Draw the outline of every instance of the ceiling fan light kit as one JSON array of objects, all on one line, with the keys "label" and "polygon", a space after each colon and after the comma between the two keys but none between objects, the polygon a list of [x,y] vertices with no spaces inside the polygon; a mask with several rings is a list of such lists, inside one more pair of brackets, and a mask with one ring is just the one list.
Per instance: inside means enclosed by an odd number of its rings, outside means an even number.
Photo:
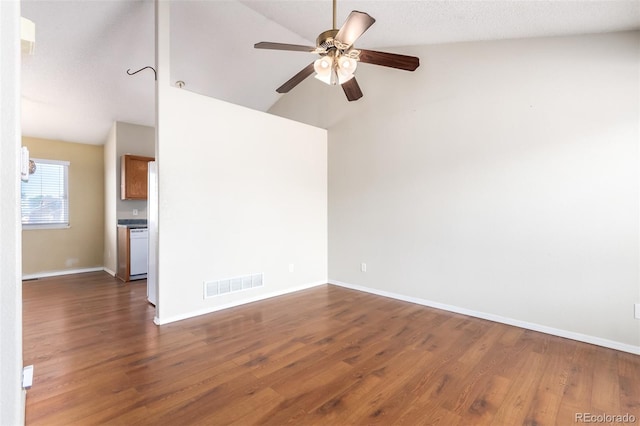
[{"label": "ceiling fan light kit", "polygon": [[[358,62],[362,62],[409,71],[414,71],[419,65],[419,58],[410,56],[352,48],[355,42],[376,20],[364,12],[352,11],[343,25],[340,29],[332,29],[322,32],[317,38],[315,47],[269,42],[260,42],[255,44],[254,48],[263,49],[298,51],[319,54],[320,58],[316,60],[295,75],[276,90],[279,93],[287,93],[305,79],[315,72],[315,78],[329,85],[341,85],[346,96],[349,101],[355,101],[363,96],[354,74],[356,70]],[[333,25],[335,28],[336,16],[336,1],[333,0]]]},{"label": "ceiling fan light kit", "polygon": [[344,56],[327,55],[322,57],[314,62],[314,69],[316,73],[315,78],[327,84],[332,85],[340,84],[341,85],[354,77],[354,73],[357,66],[357,60]]}]

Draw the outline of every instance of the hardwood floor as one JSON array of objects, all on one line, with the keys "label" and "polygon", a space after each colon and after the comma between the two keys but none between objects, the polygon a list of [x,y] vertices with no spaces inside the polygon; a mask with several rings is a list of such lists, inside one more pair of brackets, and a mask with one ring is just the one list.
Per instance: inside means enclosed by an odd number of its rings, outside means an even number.
[{"label": "hardwood floor", "polygon": [[631,414],[640,424],[640,356],[626,353],[333,286],[320,287],[158,327],[152,323],[154,310],[146,301],[145,281],[125,284],[103,272],[24,282],[24,363],[35,365],[34,384],[27,394],[26,425],[110,424],[199,425],[237,424],[346,425],[350,424],[457,425],[574,425],[577,413],[618,415]]}]

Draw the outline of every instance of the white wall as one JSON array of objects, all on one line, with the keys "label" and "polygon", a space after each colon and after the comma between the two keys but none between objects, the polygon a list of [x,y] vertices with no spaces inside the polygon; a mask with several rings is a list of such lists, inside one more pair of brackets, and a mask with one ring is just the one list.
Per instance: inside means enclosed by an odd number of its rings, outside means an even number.
[{"label": "white wall", "polygon": [[[164,99],[172,110],[170,122],[164,121],[159,134],[159,288],[161,312],[160,321],[212,310],[216,307],[242,300],[290,290],[303,286],[327,282],[327,156],[326,131],[316,128],[177,89],[170,89]],[[265,287],[213,299],[203,300],[203,281],[260,272],[265,273]],[[294,264],[294,273],[289,273],[289,264]]]},{"label": "white wall", "polygon": [[24,392],[21,387],[22,365],[22,306],[21,271],[21,244],[19,162],[21,133],[20,126],[20,40],[20,2],[1,2],[0,3],[0,51],[2,55],[0,59],[0,94],[0,156],[0,200],[0,269],[0,425],[18,425],[24,423]]},{"label": "white wall", "polygon": [[116,138],[116,123],[114,122],[109,132],[104,145],[104,167],[105,177],[104,181],[105,189],[105,213],[104,230],[105,234],[104,241],[104,266],[107,271],[115,276],[117,269],[117,231],[116,227],[117,219],[117,210],[116,203],[119,196],[119,189],[116,178],[117,171]]},{"label": "white wall", "polygon": [[[156,321],[163,323],[215,310],[230,305],[327,282],[327,134],[324,130],[203,96],[169,86],[168,53],[168,4],[158,2],[158,121],[157,157],[159,188],[159,225],[158,266],[159,302]],[[264,273],[265,286],[204,300],[203,282],[259,272]],[[294,264],[294,272],[289,272],[289,264]]]},{"label": "white wall", "polygon": [[[365,97],[356,104],[346,104],[339,90],[323,97],[318,91],[332,89],[307,81],[274,107],[272,112],[309,121],[308,98],[333,106],[333,115],[322,118],[329,127],[329,279],[403,296],[566,334],[631,351],[640,351],[640,321],[633,319],[633,304],[640,301],[639,266],[639,109],[640,33],[627,33],[443,45],[403,49],[405,53],[420,56],[422,65],[414,74],[365,65],[358,68],[358,77]],[[360,262],[367,262],[368,272],[360,272]]]}]

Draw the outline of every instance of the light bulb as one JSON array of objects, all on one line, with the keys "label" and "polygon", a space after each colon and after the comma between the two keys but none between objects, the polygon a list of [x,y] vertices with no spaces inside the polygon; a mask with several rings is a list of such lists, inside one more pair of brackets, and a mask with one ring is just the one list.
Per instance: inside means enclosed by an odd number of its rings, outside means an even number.
[{"label": "light bulb", "polygon": [[333,58],[328,56],[324,56],[314,62],[314,69],[316,73],[315,77],[321,81],[325,82],[327,84],[331,84],[331,77],[333,65]]},{"label": "light bulb", "polygon": [[343,56],[338,58],[338,67],[337,74],[340,85],[352,79],[354,76],[353,74],[357,66],[357,61],[349,57]]},{"label": "light bulb", "polygon": [[341,56],[338,60],[338,67],[344,72],[349,74],[353,74],[357,66],[357,61],[349,57],[345,56]]},{"label": "light bulb", "polygon": [[328,73],[332,65],[332,61],[330,57],[325,56],[319,59],[314,62],[314,68],[317,73],[322,73],[320,74]]}]

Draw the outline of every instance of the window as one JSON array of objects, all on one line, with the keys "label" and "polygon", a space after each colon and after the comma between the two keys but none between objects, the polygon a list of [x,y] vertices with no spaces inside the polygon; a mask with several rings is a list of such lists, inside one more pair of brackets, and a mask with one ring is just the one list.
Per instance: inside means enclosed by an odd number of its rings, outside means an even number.
[{"label": "window", "polygon": [[21,183],[21,202],[22,222],[23,228],[60,228],[69,226],[68,174],[69,162],[51,160],[33,159],[36,165],[36,171],[29,176],[29,180]]}]

